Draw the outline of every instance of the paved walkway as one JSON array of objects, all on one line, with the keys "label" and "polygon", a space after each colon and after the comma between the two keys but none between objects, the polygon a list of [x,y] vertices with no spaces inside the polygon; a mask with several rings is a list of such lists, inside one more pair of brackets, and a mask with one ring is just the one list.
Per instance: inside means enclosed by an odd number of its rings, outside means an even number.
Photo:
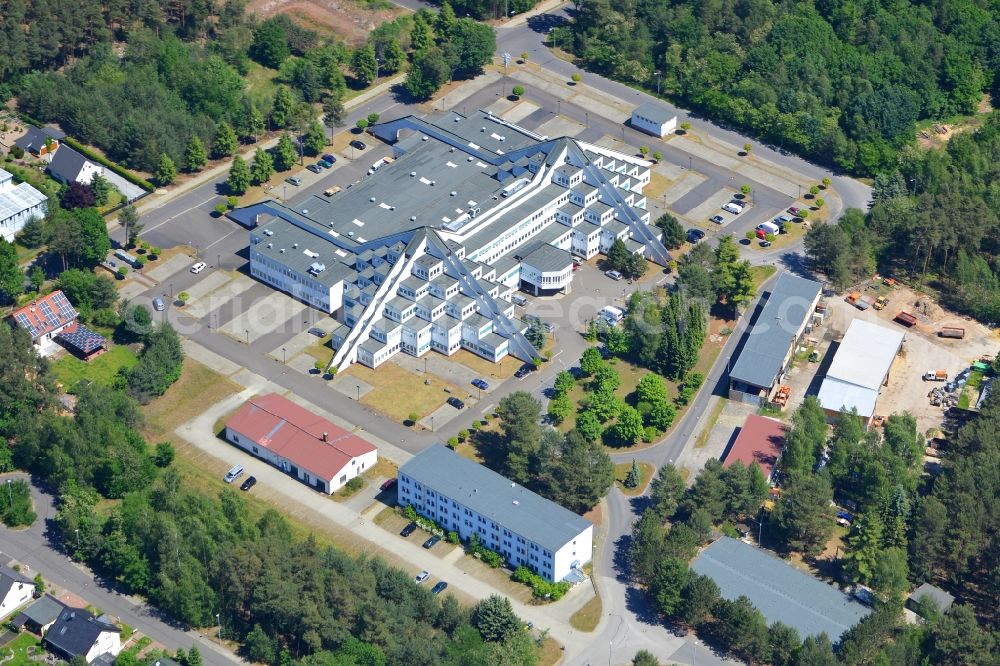
[{"label": "paved walkway", "polygon": [[[347,528],[363,547],[392,554],[406,562],[411,573],[426,570],[455,588],[475,599],[482,599],[494,594],[507,595],[501,590],[465,571],[450,557],[440,557],[421,547],[419,543],[406,540],[380,527],[343,504],[329,500],[268,464],[218,439],[213,433],[214,424],[219,418],[232,411],[257,392],[257,388],[249,388],[217,403],[178,428],[176,433],[197,448],[214,457],[225,456],[228,465],[238,462],[259,480],[257,488],[270,490],[308,512],[310,520],[329,523],[331,528]],[[587,640],[588,634],[573,629],[569,623],[569,616],[588,599],[587,595],[574,590],[573,604],[564,603],[568,598],[557,603],[541,606],[527,605],[512,599],[515,612],[522,618],[535,624],[539,630],[547,629],[552,637],[565,646],[567,656],[580,656],[580,648]],[[261,380],[261,388],[269,383]]]}]

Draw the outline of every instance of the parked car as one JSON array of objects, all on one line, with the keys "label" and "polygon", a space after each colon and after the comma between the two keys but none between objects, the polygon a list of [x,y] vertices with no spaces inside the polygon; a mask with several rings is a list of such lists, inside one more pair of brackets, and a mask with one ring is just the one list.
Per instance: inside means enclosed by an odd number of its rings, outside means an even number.
[{"label": "parked car", "polygon": [[419,584],[425,582],[429,577],[429,572],[425,570],[415,576],[415,583]]},{"label": "parked car", "polygon": [[519,379],[526,376],[536,368],[531,364],[525,364],[514,373],[514,377]]},{"label": "parked car", "polygon": [[308,328],[308,333],[320,338],[326,337],[326,331],[320,328],[316,327]]},{"label": "parked car", "polygon": [[343,190],[340,186],[334,186],[324,191],[324,196],[331,197],[336,194]]},{"label": "parked car", "polygon": [[287,178],[286,177],[285,181],[290,184],[294,186],[300,186],[302,181],[299,177],[295,176],[291,176]]},{"label": "parked car", "polygon": [[317,164],[309,164],[311,165],[307,165],[306,169],[314,173],[318,174],[322,172],[322,167],[321,167]]},{"label": "parked car", "polygon": [[254,476],[250,476],[241,484],[240,489],[242,491],[247,491],[251,489],[257,482],[256,478]]},{"label": "parked car", "polygon": [[380,490],[384,492],[389,490],[396,486],[397,482],[397,478],[390,478],[383,482],[380,487]]},{"label": "parked car", "polygon": [[402,529],[400,533],[401,537],[408,537],[416,530],[417,526],[416,522],[411,522]]},{"label": "parked car", "polygon": [[482,390],[488,390],[489,386],[487,382],[480,378],[472,380],[471,384],[475,387]]},{"label": "parked car", "polygon": [[157,297],[152,300],[152,306],[155,311],[163,311],[165,308],[165,303],[163,299],[159,297]]},{"label": "parked car", "polygon": [[453,396],[448,398],[446,402],[453,407],[460,410],[464,408],[465,406],[463,401],[456,397]]},{"label": "parked car", "polygon": [[208,265],[204,262],[197,262],[190,267],[190,273],[197,274],[203,271]]},{"label": "parked car", "polygon": [[437,535],[433,535],[425,541],[421,546],[426,549],[430,549],[440,541],[441,537]]},{"label": "parked car", "polygon": [[448,586],[448,582],[441,581],[434,586],[431,591],[433,595],[438,595],[445,590]]},{"label": "parked car", "polygon": [[789,213],[796,216],[800,213],[800,209],[796,207],[790,207],[787,209]]},{"label": "parked car", "polygon": [[723,217],[719,215],[716,215],[711,218],[710,217],[710,221],[716,224],[723,224],[725,221]]},{"label": "parked car", "polygon": [[333,164],[333,163],[323,159],[322,159],[316,162],[316,164],[320,167],[324,169],[328,169],[332,168]]},{"label": "parked car", "polygon": [[237,464],[230,469],[227,473],[224,478],[224,483],[231,483],[240,476],[244,473],[244,469],[242,465]]},{"label": "parked car", "polygon": [[352,147],[358,150],[365,150],[367,147],[365,143],[359,140],[353,140],[349,143]]},{"label": "parked car", "polygon": [[761,240],[758,245],[762,248],[766,248],[771,247],[772,243],[769,241],[765,240]]},{"label": "parked car", "polygon": [[605,271],[605,275],[613,280],[618,281],[622,279],[623,275],[619,271],[613,270]]},{"label": "parked car", "polygon": [[743,212],[743,204],[730,201],[722,206],[722,209],[735,215],[738,215]]},{"label": "parked car", "polygon": [[324,154],[321,159],[324,161],[329,162],[331,165],[336,163],[337,159],[335,155],[331,154]]},{"label": "parked car", "polygon": [[544,327],[547,332],[552,333],[555,329],[555,325],[550,322],[546,322],[545,324],[544,322]]},{"label": "parked car", "polygon": [[572,259],[574,266],[579,266],[583,264],[585,260],[581,257],[573,254]]},{"label": "parked car", "polygon": [[688,242],[696,243],[705,237],[705,232],[700,229],[693,228],[688,230],[687,237]]}]

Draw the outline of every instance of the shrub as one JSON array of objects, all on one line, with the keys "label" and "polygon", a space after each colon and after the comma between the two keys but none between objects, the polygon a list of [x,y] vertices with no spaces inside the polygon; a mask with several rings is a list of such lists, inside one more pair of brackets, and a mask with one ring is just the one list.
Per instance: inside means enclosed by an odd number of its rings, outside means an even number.
[{"label": "shrub", "polygon": [[646,156],[650,151],[649,147],[644,145],[639,147],[639,151],[641,155]]},{"label": "shrub", "polygon": [[578,83],[582,80],[582,76],[578,73],[573,73],[571,77],[571,79],[574,83]]},{"label": "shrub", "polygon": [[403,515],[411,521],[416,521],[417,517],[418,517],[413,506],[408,504],[403,510]]},{"label": "shrub", "polygon": [[228,212],[229,208],[226,203],[218,203],[214,208],[215,213],[217,213],[220,217],[224,215]]},{"label": "shrub", "polygon": [[364,485],[364,480],[360,476],[356,476],[348,481],[345,485],[346,489],[351,492],[355,492],[361,489]]},{"label": "shrub", "polygon": [[461,429],[458,434],[458,441],[462,442],[466,441],[470,435],[469,430],[465,429]]},{"label": "shrub", "polygon": [[356,126],[359,130],[363,130],[367,128],[369,124],[367,119],[360,119],[356,122]]},{"label": "shrub", "polygon": [[517,85],[512,88],[512,94],[516,97],[520,97],[524,94],[525,90],[523,86]]},{"label": "shrub", "polygon": [[128,268],[123,266],[118,268],[117,273],[117,274],[120,279],[124,279],[126,276],[128,272]]},{"label": "shrub", "polygon": [[372,113],[367,116],[367,121],[369,125],[373,125],[379,121],[380,115],[377,113]]},{"label": "shrub", "polygon": [[408,414],[406,421],[410,425],[414,425],[419,420],[419,416],[416,412],[412,412]]},{"label": "shrub", "polygon": [[459,443],[459,439],[453,436],[447,440],[447,444],[448,448],[454,450]]},{"label": "shrub", "polygon": [[519,566],[512,575],[512,579],[518,582],[524,583],[530,586],[533,592],[534,597],[548,599],[555,601],[563,597],[570,588],[569,583],[563,582],[551,583],[540,577],[524,566]]},{"label": "shrub", "polygon": [[662,153],[659,151],[654,151],[652,156],[654,157],[652,158],[658,162],[662,160]]},{"label": "shrub", "polygon": [[153,191],[155,188],[151,183],[139,177],[115,163],[111,161],[80,143],[70,137],[66,136],[61,139],[63,143],[83,154],[90,159],[99,163],[107,167],[130,182],[149,192]]},{"label": "shrub", "polygon": [[226,201],[228,208],[232,209],[236,207],[239,202],[238,198],[234,196],[229,196]]},{"label": "shrub", "polygon": [[460,538],[457,532],[453,531],[449,531],[446,537],[447,541],[452,544],[460,544]]},{"label": "shrub", "polygon": [[186,302],[189,298],[189,294],[183,291],[178,294],[177,299],[182,302]]}]

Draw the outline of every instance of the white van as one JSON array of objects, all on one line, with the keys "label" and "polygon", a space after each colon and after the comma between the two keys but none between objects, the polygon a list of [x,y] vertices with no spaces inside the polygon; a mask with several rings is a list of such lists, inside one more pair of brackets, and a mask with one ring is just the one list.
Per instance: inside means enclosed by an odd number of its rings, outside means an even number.
[{"label": "white van", "polygon": [[777,225],[772,222],[764,222],[757,225],[756,230],[762,230],[768,234],[778,235],[780,233],[780,229]]},{"label": "white van", "polygon": [[517,294],[511,295],[511,302],[518,306],[525,306],[527,303],[527,299],[523,296]]},{"label": "white van", "polygon": [[619,308],[612,306],[606,306],[599,312],[599,316],[605,320],[608,323],[612,325],[616,324],[621,321],[625,315],[624,311]]},{"label": "white van", "polygon": [[242,465],[237,464],[229,470],[229,472],[225,475],[224,480],[227,483],[231,483],[234,481],[244,473],[244,469]]},{"label": "white van", "polygon": [[743,207],[733,202],[728,202],[722,206],[722,209],[735,215],[739,214],[743,211]]},{"label": "white van", "polygon": [[203,271],[208,265],[204,262],[198,262],[191,266],[190,271],[192,273],[197,274]]}]

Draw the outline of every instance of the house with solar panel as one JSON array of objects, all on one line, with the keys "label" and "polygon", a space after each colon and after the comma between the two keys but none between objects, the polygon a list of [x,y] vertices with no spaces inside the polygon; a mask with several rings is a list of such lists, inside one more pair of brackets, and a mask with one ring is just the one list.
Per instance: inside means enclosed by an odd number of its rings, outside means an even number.
[{"label": "house with solar panel", "polygon": [[14,184],[12,174],[0,168],[0,235],[9,242],[13,242],[15,237],[32,218],[44,218],[47,212],[47,197],[28,183]]},{"label": "house with solar panel", "polygon": [[60,289],[36,300],[12,313],[10,318],[16,326],[27,331],[40,356],[47,356],[59,349],[57,337],[77,322],[78,313]]}]

